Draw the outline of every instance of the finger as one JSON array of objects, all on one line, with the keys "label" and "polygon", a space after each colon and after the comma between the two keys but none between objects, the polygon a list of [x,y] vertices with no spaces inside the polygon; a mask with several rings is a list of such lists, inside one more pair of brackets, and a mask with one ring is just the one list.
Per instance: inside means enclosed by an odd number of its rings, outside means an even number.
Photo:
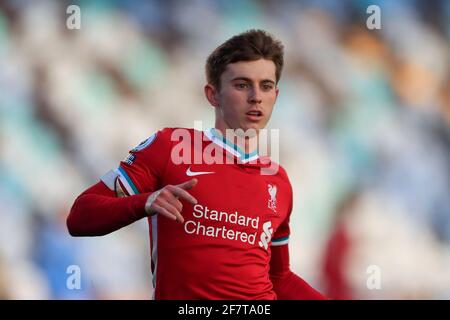
[{"label": "finger", "polygon": [[177,209],[177,211],[181,212],[183,207],[182,203],[178,200],[178,195],[177,197],[174,193],[175,186],[167,186],[164,191],[163,191],[161,200],[167,201],[169,203]]},{"label": "finger", "polygon": [[192,189],[196,184],[197,184],[198,180],[194,178],[190,180],[185,182],[178,185],[176,186],[183,189],[186,190]]},{"label": "finger", "polygon": [[175,221],[177,220],[181,223],[185,222],[184,221],[184,219],[181,214],[172,208],[170,208],[170,205],[166,204],[164,205],[154,205],[155,210],[157,213],[162,215],[170,219]]},{"label": "finger", "polygon": [[175,220],[177,219],[176,216],[172,214],[164,208],[159,206],[155,204],[153,204],[153,208],[156,213],[160,215],[164,216],[169,219],[171,220]]},{"label": "finger", "polygon": [[179,198],[181,198],[193,204],[193,205],[197,204],[197,200],[190,194],[185,190],[177,186],[172,186],[170,189],[173,195]]},{"label": "finger", "polygon": [[168,199],[167,200],[177,211],[181,213],[183,208],[183,204],[180,202],[176,196],[172,194],[172,196]]},{"label": "finger", "polygon": [[159,206],[165,209],[170,213],[176,217],[176,221],[177,220],[181,223],[185,222],[184,221],[184,219],[180,212],[169,202],[167,202],[159,204]]}]

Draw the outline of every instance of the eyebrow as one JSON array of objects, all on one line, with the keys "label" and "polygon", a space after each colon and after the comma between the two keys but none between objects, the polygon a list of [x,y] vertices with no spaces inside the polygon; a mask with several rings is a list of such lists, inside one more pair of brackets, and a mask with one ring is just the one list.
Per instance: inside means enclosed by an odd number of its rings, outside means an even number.
[{"label": "eyebrow", "polygon": [[[244,81],[251,82],[253,81],[249,78],[245,77],[236,77],[231,80],[232,81],[242,80]],[[273,84],[275,84],[275,81],[274,81],[270,79],[265,79],[260,82],[269,82]]]}]

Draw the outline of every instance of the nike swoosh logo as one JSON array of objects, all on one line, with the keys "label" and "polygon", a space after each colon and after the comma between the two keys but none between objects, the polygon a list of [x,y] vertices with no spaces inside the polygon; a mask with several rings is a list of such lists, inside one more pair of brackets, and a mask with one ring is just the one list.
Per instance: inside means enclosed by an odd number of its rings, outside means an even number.
[{"label": "nike swoosh logo", "polygon": [[212,174],[216,172],[195,172],[191,171],[191,168],[189,167],[186,172],[186,175],[192,177],[190,176],[195,176],[207,174]]}]

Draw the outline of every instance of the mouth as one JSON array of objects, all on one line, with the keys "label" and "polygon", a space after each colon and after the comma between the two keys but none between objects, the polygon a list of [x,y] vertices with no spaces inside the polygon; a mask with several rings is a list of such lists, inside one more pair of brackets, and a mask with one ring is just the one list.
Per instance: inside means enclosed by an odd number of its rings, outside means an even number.
[{"label": "mouth", "polygon": [[258,121],[262,118],[263,114],[261,111],[257,110],[251,110],[246,113],[248,119],[252,120],[253,121]]}]

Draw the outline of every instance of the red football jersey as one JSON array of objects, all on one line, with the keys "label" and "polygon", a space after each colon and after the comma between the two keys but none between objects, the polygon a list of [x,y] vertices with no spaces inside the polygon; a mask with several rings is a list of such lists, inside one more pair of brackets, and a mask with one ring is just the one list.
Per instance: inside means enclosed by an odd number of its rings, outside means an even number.
[{"label": "red football jersey", "polygon": [[[183,208],[181,213],[186,221],[181,224],[158,215],[149,217],[152,268],[155,299],[277,299],[269,277],[271,251],[270,246],[287,244],[289,236],[289,219],[292,206],[292,188],[285,172],[279,165],[275,175],[262,175],[260,170],[270,165],[258,158],[258,154],[246,155],[238,148],[229,142],[214,129],[202,131],[180,128],[164,128],[132,150],[126,159],[120,163],[119,168],[102,177],[103,181],[119,195],[129,195],[155,191],[169,184],[176,185],[196,177],[198,184],[189,191],[199,202],[195,205],[182,200]],[[207,154],[212,155],[215,160],[222,158],[223,162],[204,160]]]}]

